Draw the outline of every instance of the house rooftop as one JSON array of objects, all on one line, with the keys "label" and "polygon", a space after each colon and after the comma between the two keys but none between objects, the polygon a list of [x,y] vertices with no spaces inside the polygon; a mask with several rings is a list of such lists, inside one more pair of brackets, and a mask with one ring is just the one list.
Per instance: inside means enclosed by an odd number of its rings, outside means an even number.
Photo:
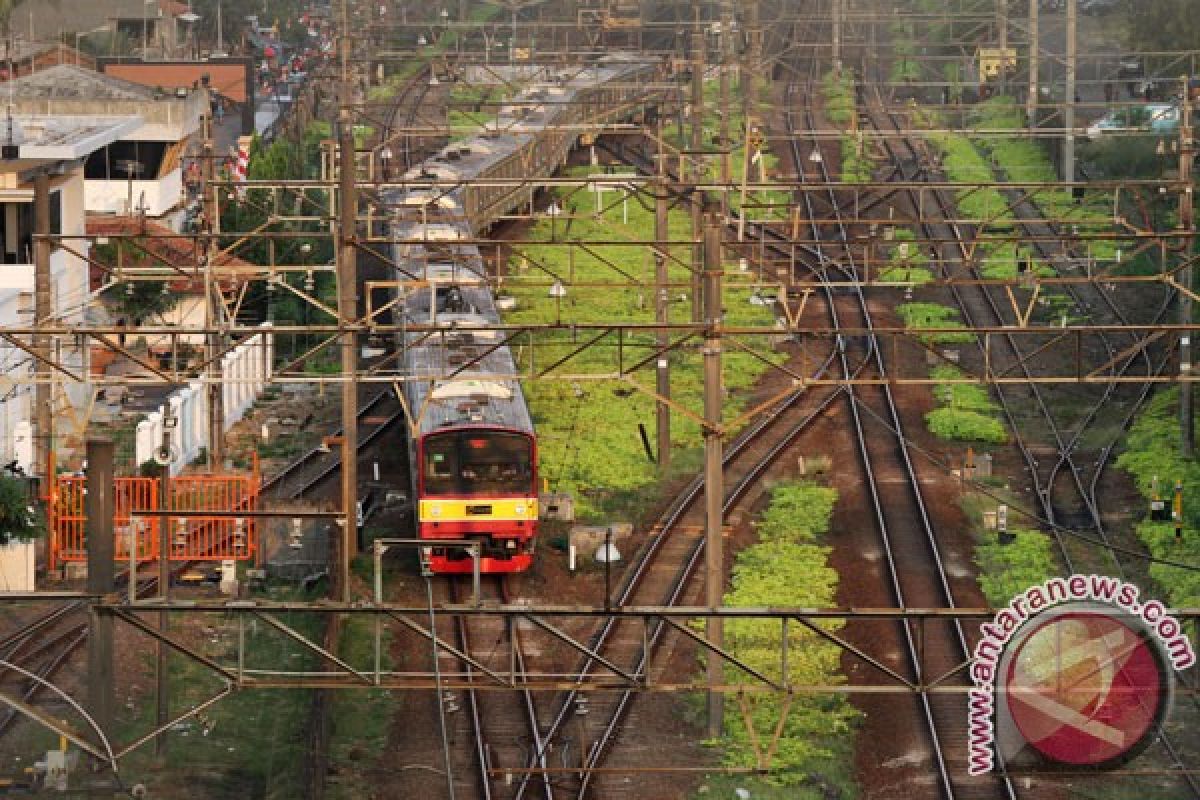
[{"label": "house rooftop", "polygon": [[150,87],[69,64],[60,64],[13,80],[4,87],[5,91],[11,91],[14,100],[62,100],[151,102],[164,99],[163,94]]},{"label": "house rooftop", "polygon": [[12,28],[24,31],[32,31],[35,38],[48,40],[66,33],[88,31],[104,25],[111,25],[117,19],[134,20],[141,19],[148,13],[157,19],[160,8],[164,16],[177,16],[189,10],[187,4],[172,0],[160,0],[150,3],[139,0],[24,0],[15,5],[9,17]]},{"label": "house rooftop", "polygon": [[[42,116],[14,115],[11,119],[12,143],[18,146],[18,160],[71,160],[83,158],[98,149],[112,143],[140,126],[143,120],[136,116],[104,117],[76,116]],[[9,118],[0,116],[0,145],[9,143]],[[6,161],[0,161],[0,171],[4,166]]]}]

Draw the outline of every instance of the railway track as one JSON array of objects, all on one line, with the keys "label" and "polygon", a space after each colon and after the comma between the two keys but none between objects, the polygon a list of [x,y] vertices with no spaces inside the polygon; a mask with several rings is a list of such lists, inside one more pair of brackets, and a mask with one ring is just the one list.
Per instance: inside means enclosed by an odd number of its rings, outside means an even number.
[{"label": "railway track", "polygon": [[[904,416],[889,384],[850,386],[851,410],[857,454],[863,473],[866,498],[885,565],[889,605],[900,607],[954,608],[957,604],[943,553],[905,433]],[[1017,798],[1017,789],[1004,773],[971,778],[967,774],[967,717],[964,699],[953,695],[919,692],[914,696],[915,713],[928,736],[919,763],[934,771],[938,793],[945,798]],[[904,624],[898,636],[910,680],[919,685],[953,674],[958,665],[971,657],[965,628],[956,620],[931,621],[917,630]],[[850,280],[859,280],[857,259],[851,249],[848,223],[843,219],[825,159],[813,162],[819,172],[818,181],[830,187],[825,195],[833,212],[833,236],[827,236],[828,227],[819,223],[812,192],[803,192],[810,230],[820,250],[835,251],[839,270]],[[810,101],[800,95],[798,83],[789,85],[784,112],[788,131],[814,130]],[[874,334],[851,346],[865,348],[875,378],[885,379],[889,371]],[[864,292],[859,287],[853,291],[854,326],[869,331],[875,324]],[[791,139],[791,155],[799,175],[804,175],[799,136]],[[883,422],[883,431],[865,426],[866,414]],[[897,639],[894,626],[888,632],[876,628],[872,635]],[[797,125],[795,108],[805,108],[803,120]],[[814,136],[806,148],[820,148],[822,142]],[[855,503],[852,498],[841,497],[841,503]],[[807,87],[817,85],[811,75]]]},{"label": "railway track", "polygon": [[[998,384],[993,389],[1030,476],[1040,512],[1040,521],[1054,537],[1067,574],[1095,571],[1108,572],[1127,580],[1128,567],[1109,534],[1098,496],[1100,484],[1117,445],[1151,394],[1152,384],[1106,383],[1075,420],[1071,431],[1057,418],[1041,387],[1033,382],[1028,387],[1054,449],[1049,459],[1039,453],[1018,424],[1012,390]],[[904,180],[945,180],[943,176],[923,169],[906,176],[902,165],[920,162],[893,115],[875,110],[868,114],[876,130],[889,134],[881,140]],[[1007,192],[1021,228],[1029,234],[1040,258],[1057,266],[1059,274],[1070,253],[1047,246],[1043,240],[1055,233],[1032,202],[1021,202],[1012,191]],[[951,291],[968,324],[1012,324],[995,298],[985,286],[951,286]],[[951,201],[940,192],[933,192],[941,222],[923,222],[925,237],[952,241],[956,257],[970,263],[967,243],[970,232],[950,220],[957,218]],[[1167,368],[1170,352],[1155,359],[1144,349],[1122,359],[1118,356],[1125,346],[1105,337],[1101,343],[1116,379],[1138,371],[1150,377]],[[1086,459],[1081,443],[1102,413],[1109,418],[1118,394],[1128,386],[1119,425]],[[1122,325],[1132,324],[1128,316],[1104,291],[1091,284],[1089,304],[1082,291],[1065,286],[1076,307],[1102,311]],[[1181,790],[1200,798],[1200,786],[1186,769],[1180,746],[1164,733],[1158,740],[1168,766],[1180,774]],[[1032,373],[1014,336],[1003,335],[1001,350],[993,349],[990,356],[998,371],[1007,363],[1016,366],[1028,378]],[[1168,292],[1152,314],[1151,322],[1161,321],[1169,311],[1173,295]],[[1071,535],[1067,528],[1092,532],[1086,539]],[[878,123],[881,117],[887,120],[887,128]],[[973,276],[982,277],[976,268]]]},{"label": "railway track", "polygon": [[[476,769],[478,796],[483,800],[493,800],[511,796],[512,776],[530,768],[547,769],[552,753],[542,732],[537,705],[532,692],[526,689],[510,691],[478,691],[472,688],[465,691],[466,714],[455,718],[470,728],[467,739]],[[520,626],[508,626],[501,617],[466,617],[460,615],[454,618],[454,633],[459,649],[492,673],[488,675],[468,662],[462,661],[464,679],[471,683],[490,683],[502,678],[521,685],[527,672],[527,656]],[[512,602],[509,587],[502,575],[483,576],[481,583],[481,600],[486,603],[508,604]],[[549,772],[540,772],[531,796],[547,800],[554,800],[556,787]],[[447,580],[450,603],[460,603],[460,580]],[[442,698],[443,709],[458,702],[456,697],[447,695]],[[460,663],[448,654],[439,654],[448,662]]]},{"label": "railway track", "polygon": [[[614,605],[672,605],[681,603],[690,590],[689,583],[703,557],[703,537],[696,532],[702,528],[703,479],[698,476],[678,495],[661,518],[654,533],[623,574],[612,599]],[[817,398],[800,389],[782,402],[778,413],[765,417],[743,432],[724,453],[727,491],[723,504],[723,517],[728,517],[750,498],[752,488],[806,430],[832,406],[842,391],[825,389]],[[637,789],[613,784],[608,776],[593,778],[591,770],[599,768],[615,747],[634,703],[635,693],[628,691],[590,695],[586,700],[580,692],[570,691],[560,699],[545,737],[549,743],[561,736],[568,721],[586,707],[585,727],[589,741],[583,751],[578,783],[569,791],[572,797],[618,797]],[[595,631],[587,647],[636,676],[645,675],[657,650],[665,646],[665,628],[660,623],[647,631],[629,622],[608,620]],[[853,367],[844,354],[830,353],[815,372],[819,376],[838,366],[854,375],[860,367]],[[643,170],[653,169],[652,160],[639,151],[622,149],[621,155]],[[581,681],[598,667],[592,658],[584,657],[574,672]],[[518,786],[514,798],[529,796],[536,777],[526,773]],[[829,309],[835,308],[831,291],[824,294]],[[685,526],[685,520],[700,521],[700,525]]]},{"label": "railway track", "polygon": [[[19,630],[7,635],[0,643],[0,660],[15,664],[36,675],[38,680],[13,675],[11,670],[0,669],[0,680],[9,680],[11,693],[29,702],[35,700],[43,688],[41,681],[49,681],[70,662],[72,657],[86,641],[87,624],[78,618],[87,609],[81,601],[60,605],[27,623]],[[269,491],[282,499],[297,500],[310,496],[325,485],[338,472],[340,457],[337,449],[328,450],[318,447],[309,451],[263,484],[263,495]],[[395,398],[388,392],[379,392],[368,399],[357,411],[363,433],[359,441],[360,455],[373,446],[380,436],[400,421],[403,415]],[[158,591],[157,575],[139,580],[137,590],[139,599],[154,596]],[[16,713],[9,708],[0,718],[0,741],[12,730],[17,719]],[[173,568],[171,574],[174,579],[191,568],[198,562],[185,562]],[[127,580],[127,573],[123,572],[118,576],[118,586]]]}]

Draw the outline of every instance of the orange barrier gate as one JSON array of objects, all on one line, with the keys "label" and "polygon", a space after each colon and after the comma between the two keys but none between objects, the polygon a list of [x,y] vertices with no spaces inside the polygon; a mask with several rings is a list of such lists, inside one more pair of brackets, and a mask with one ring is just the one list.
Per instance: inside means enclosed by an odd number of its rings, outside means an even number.
[{"label": "orange barrier gate", "polygon": [[[120,563],[129,561],[131,541],[138,561],[150,561],[158,559],[163,535],[169,536],[168,551],[170,560],[194,561],[247,560],[258,558],[256,518],[225,516],[230,512],[257,510],[261,481],[256,469],[252,474],[207,474],[185,475],[169,479],[167,496],[164,501],[160,478],[119,477],[114,480],[114,518],[115,560]],[[47,561],[49,570],[57,569],[62,563],[87,561],[85,509],[86,476],[59,475],[47,503],[50,533]],[[160,530],[163,515],[169,517],[170,531]],[[203,511],[221,511],[223,516],[204,516]],[[186,517],[172,516],[172,512],[190,512]]]}]

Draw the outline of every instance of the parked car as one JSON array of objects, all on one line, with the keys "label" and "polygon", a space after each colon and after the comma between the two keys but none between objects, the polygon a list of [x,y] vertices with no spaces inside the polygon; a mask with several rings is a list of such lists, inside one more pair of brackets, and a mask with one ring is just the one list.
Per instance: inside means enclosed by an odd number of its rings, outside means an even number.
[{"label": "parked car", "polygon": [[1096,139],[1107,133],[1122,132],[1144,132],[1164,135],[1176,133],[1180,125],[1181,113],[1179,107],[1167,104],[1146,103],[1148,104],[1126,106],[1112,110],[1087,128],[1088,139]]}]

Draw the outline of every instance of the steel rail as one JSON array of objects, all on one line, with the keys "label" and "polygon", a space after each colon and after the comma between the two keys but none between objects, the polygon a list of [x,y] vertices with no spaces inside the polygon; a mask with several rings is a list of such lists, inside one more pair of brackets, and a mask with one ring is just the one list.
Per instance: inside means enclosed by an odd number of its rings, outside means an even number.
[{"label": "steel rail", "polygon": [[[1072,573],[1078,571],[1061,534],[1054,504],[1054,486],[1064,467],[1070,476],[1094,529],[1112,560],[1119,577],[1126,579],[1127,573],[1108,534],[1096,495],[1099,483],[1111,461],[1112,453],[1150,396],[1152,385],[1149,381],[1142,384],[1121,424],[1101,451],[1086,486],[1075,457],[1077,445],[1099,413],[1107,404],[1121,385],[1115,381],[1104,385],[1105,389],[1077,424],[1074,434],[1065,441],[1061,429],[1036,384],[1030,384],[1039,408],[1056,442],[1057,459],[1044,482],[1039,472],[1039,463],[1025,443],[1002,387],[996,390],[1007,421],[1030,473],[1038,499],[1067,570]],[[1170,353],[1165,354],[1157,366],[1152,363],[1149,353],[1143,349],[1127,357],[1115,373],[1116,377],[1124,376],[1139,362],[1147,375],[1161,374],[1169,364]],[[1171,762],[1179,767],[1185,766],[1177,746],[1165,731],[1158,737]],[[1103,302],[1121,324],[1128,324],[1128,318],[1103,291],[1097,291]],[[934,191],[934,198],[946,220],[952,220],[955,215],[940,191]],[[1025,376],[1031,373],[1012,337],[1004,336]],[[1157,322],[1168,312],[1175,292],[1168,291],[1152,319]],[[1051,262],[1059,260],[1038,237],[1032,243],[1042,257]],[[1182,770],[1180,774],[1188,785],[1193,797],[1200,797],[1200,786],[1195,777]],[[961,254],[966,257],[966,244],[957,223],[944,222],[954,231]],[[1004,322],[999,308],[989,293],[980,289],[998,322]],[[903,161],[895,152],[891,139],[885,136],[883,145],[898,165]],[[959,306],[970,322],[968,306],[956,287],[952,287]],[[1049,224],[1018,217],[1018,224],[1030,231],[1037,224]],[[1086,307],[1077,292],[1068,286],[1068,291],[1078,308]],[[1106,336],[1101,336],[1110,358],[1116,356],[1115,348]],[[887,117],[897,135],[902,133],[893,115],[888,112]],[[1026,200],[1026,204],[1036,211],[1036,201]]]}]

